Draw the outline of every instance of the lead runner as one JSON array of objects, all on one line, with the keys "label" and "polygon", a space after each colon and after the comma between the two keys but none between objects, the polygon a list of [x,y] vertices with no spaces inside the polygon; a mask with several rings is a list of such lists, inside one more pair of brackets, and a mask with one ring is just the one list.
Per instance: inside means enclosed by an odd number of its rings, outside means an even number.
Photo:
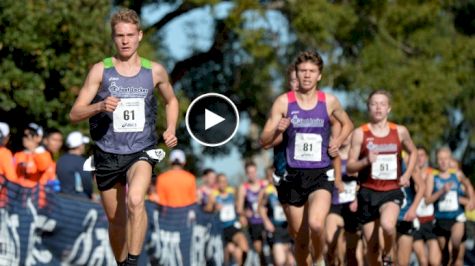
[{"label": "lead runner", "polygon": [[143,34],[140,28],[140,21],[136,11],[125,9],[113,14],[111,21],[112,36],[116,51],[116,55],[95,64],[89,72],[70,113],[70,120],[75,123],[89,118],[91,136],[97,146],[94,151],[95,176],[109,224],[109,235],[110,243],[118,265],[136,265],[141,252],[147,227],[147,217],[145,209],[145,195],[151,181],[153,167],[163,154],[158,154],[153,150],[158,138],[156,132],[157,100],[154,95],[154,89],[157,88],[165,103],[167,126],[163,136],[166,146],[170,148],[178,145],[175,132],[178,115],[178,103],[166,71],[162,65],[140,57],[137,52]]}]

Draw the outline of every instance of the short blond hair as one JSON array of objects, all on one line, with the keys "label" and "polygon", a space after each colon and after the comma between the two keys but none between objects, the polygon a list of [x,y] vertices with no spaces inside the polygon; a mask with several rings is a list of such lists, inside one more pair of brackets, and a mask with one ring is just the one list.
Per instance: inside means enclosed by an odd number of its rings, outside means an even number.
[{"label": "short blond hair", "polygon": [[112,31],[114,34],[114,29],[117,24],[122,22],[125,23],[129,23],[134,24],[137,26],[137,30],[140,31],[141,30],[141,26],[140,19],[138,15],[134,10],[128,9],[122,9],[117,12],[113,14],[110,22]]},{"label": "short blond hair", "polygon": [[387,97],[389,106],[391,106],[392,96],[390,92],[386,90],[382,89],[377,89],[379,90],[375,90],[370,93],[367,99],[367,107],[369,107],[369,104],[371,100],[374,95],[383,95]]}]

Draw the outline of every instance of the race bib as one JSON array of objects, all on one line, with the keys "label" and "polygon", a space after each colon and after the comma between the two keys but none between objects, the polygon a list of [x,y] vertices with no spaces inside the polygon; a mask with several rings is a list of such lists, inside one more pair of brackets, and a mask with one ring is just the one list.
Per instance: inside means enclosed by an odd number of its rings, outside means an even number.
[{"label": "race bib", "polygon": [[113,113],[113,124],[114,132],[139,132],[143,131],[145,123],[145,104],[143,98],[122,98],[119,103],[119,104]]},{"label": "race bib", "polygon": [[443,199],[438,202],[438,206],[440,211],[444,212],[448,212],[455,211],[457,210],[459,206],[458,201],[457,192],[455,191],[448,191],[443,197]]},{"label": "race bib", "polygon": [[235,220],[236,216],[235,210],[233,204],[225,204],[227,205],[223,205],[221,210],[220,211],[220,221],[225,222],[231,221]]},{"label": "race bib", "polygon": [[375,162],[373,162],[371,167],[372,169],[372,175],[373,179],[380,180],[396,180],[397,178],[397,154],[378,154],[376,158],[377,158]]},{"label": "race bib", "polygon": [[422,199],[416,211],[417,216],[419,217],[423,217],[432,216],[434,212],[434,208],[433,204],[429,204],[429,205],[426,204],[424,199]]},{"label": "race bib", "polygon": [[282,206],[279,205],[275,205],[273,209],[273,217],[275,221],[280,222],[284,222],[286,221],[286,217],[283,209]]},{"label": "race bib", "polygon": [[350,182],[344,182],[344,191],[339,193],[339,203],[346,203],[354,201],[356,198],[356,193],[357,183],[356,181],[352,181]]},{"label": "race bib", "polygon": [[294,155],[294,159],[300,161],[308,161],[317,162],[321,161],[322,151],[322,139],[321,135],[317,134],[309,133],[297,133],[295,139]]}]

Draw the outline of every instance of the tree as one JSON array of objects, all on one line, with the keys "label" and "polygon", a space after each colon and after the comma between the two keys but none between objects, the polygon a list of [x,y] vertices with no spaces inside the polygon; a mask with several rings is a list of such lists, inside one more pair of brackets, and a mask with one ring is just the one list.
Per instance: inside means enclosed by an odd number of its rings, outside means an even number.
[{"label": "tree", "polygon": [[[393,94],[391,120],[407,125],[416,143],[434,149],[446,144],[450,145],[452,149],[465,149],[464,142],[469,141],[468,147],[473,150],[474,120],[472,105],[475,93],[475,85],[471,76],[474,70],[475,54],[475,39],[473,33],[474,1],[465,1],[454,3],[447,1],[319,1],[300,1],[291,7],[293,19],[292,23],[301,41],[308,43],[324,52],[327,58],[326,84],[335,89],[344,91],[356,96],[350,104],[350,114],[355,120],[356,124],[363,122],[361,113],[365,108],[365,98],[371,90],[384,88]],[[472,24],[462,24],[467,18],[471,18]],[[473,166],[473,154],[471,161],[463,160]]]},{"label": "tree", "polygon": [[48,127],[57,127],[67,129],[74,128],[69,124],[68,113],[91,64],[100,60],[106,55],[110,54],[111,48],[105,14],[109,13],[110,7],[107,0],[59,1],[24,1],[6,0],[0,2],[0,56],[1,60],[0,67],[1,76],[0,81],[0,114],[3,120],[8,122],[13,129],[20,129],[28,123],[34,121]]}]

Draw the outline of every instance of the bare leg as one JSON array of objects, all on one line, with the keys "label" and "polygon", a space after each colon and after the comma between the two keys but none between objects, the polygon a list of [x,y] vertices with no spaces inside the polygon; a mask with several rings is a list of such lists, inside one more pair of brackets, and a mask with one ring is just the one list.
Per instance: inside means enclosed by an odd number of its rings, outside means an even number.
[{"label": "bare leg", "polygon": [[331,194],[328,190],[320,189],[311,193],[308,200],[309,204],[308,219],[308,224],[310,229],[310,233],[312,241],[314,253],[314,257],[315,261],[320,261],[323,257],[323,250],[325,243],[325,237],[324,233],[325,227],[325,221],[327,216],[330,209],[331,201]]},{"label": "bare leg", "polygon": [[127,174],[129,183],[127,196],[128,212],[128,237],[127,241],[129,254],[138,255],[141,253],[142,247],[147,229],[147,214],[145,208],[145,195],[151,182],[152,168],[148,162],[142,161],[138,161],[130,168]]},{"label": "bare leg", "polygon": [[100,191],[101,196],[102,204],[108,220],[109,224],[108,233],[109,231],[109,238],[112,250],[117,261],[125,261],[127,257],[127,221],[125,199],[125,188],[122,184],[117,183],[114,187],[106,191]]}]

